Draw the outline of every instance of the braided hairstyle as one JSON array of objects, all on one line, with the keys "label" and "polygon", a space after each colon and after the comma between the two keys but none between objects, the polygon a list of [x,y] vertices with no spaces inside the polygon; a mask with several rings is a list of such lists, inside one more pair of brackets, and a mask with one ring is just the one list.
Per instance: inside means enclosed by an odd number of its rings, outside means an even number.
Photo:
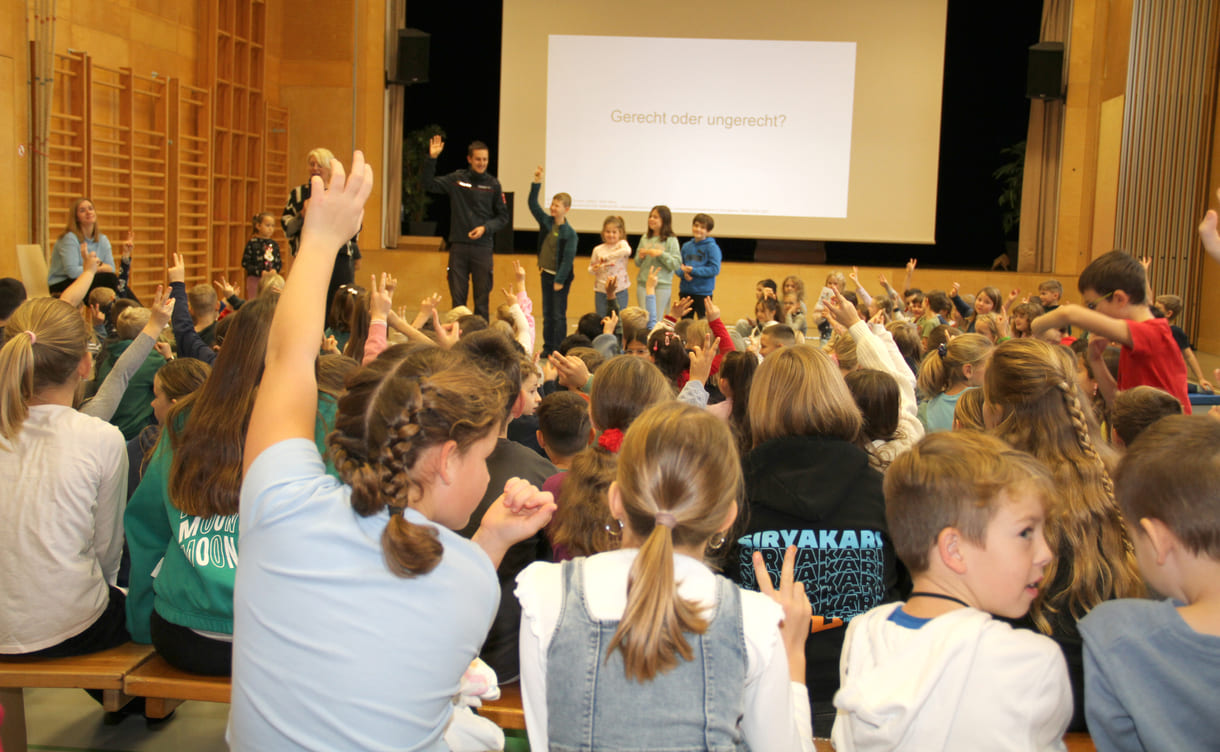
[{"label": "braided hairstyle", "polygon": [[381,540],[387,567],[401,578],[428,573],[439,563],[444,550],[433,527],[408,522],[401,509],[418,502],[434,478],[420,466],[420,459],[430,450],[452,440],[460,453],[499,429],[507,392],[503,378],[485,372],[467,355],[429,346],[413,346],[385,354],[350,377],[346,394],[339,400],[334,431],[327,437],[328,453],[342,481],[351,487],[350,503],[357,513],[368,518],[389,507],[391,514]]},{"label": "braided hairstyle", "polygon": [[1103,600],[1142,595],[1143,589],[1121,511],[1115,501],[1113,482],[1098,449],[1099,435],[1089,404],[1081,399],[1075,375],[1075,359],[1069,349],[1032,338],[1008,340],[995,348],[985,379],[985,399],[1001,409],[1003,417],[994,434],[1040,460],[1050,469],[1057,491],[1047,518],[1046,539],[1056,557],[1045,571],[1048,585],[1030,609],[1035,624],[1042,632],[1051,632],[1048,613],[1077,620]]}]

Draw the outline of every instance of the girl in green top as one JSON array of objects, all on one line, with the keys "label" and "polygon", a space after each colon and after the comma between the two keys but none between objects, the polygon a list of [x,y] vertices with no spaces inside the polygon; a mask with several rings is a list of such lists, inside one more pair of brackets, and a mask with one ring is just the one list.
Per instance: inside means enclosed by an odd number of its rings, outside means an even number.
[{"label": "girl in green top", "polygon": [[672,227],[672,212],[667,206],[657,205],[651,209],[647,223],[648,230],[639,243],[635,260],[639,270],[637,278],[637,304],[645,309],[646,285],[650,270],[658,267],[658,281],[656,287],[656,310],[663,312],[668,309],[671,292],[673,275],[680,269],[682,261],[678,241]]}]

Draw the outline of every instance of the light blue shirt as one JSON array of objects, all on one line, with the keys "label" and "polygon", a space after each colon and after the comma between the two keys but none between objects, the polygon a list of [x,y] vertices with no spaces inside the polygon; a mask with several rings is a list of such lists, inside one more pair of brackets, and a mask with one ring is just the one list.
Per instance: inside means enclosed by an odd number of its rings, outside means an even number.
[{"label": "light blue shirt", "polygon": [[[67,280],[74,280],[84,271],[80,253],[80,242],[77,236],[72,233],[65,233],[56,241],[50,261],[48,272],[48,284],[52,285]],[[86,239],[87,249],[97,255],[100,263],[109,265],[117,271],[110,243],[106,235],[100,233],[97,240]]]},{"label": "light blue shirt", "polygon": [[1220,737],[1220,637],[1197,632],[1182,619],[1173,601],[1122,599],[1101,603],[1077,624],[1084,641],[1085,687],[1085,708],[1089,731],[1098,752],[1138,752],[1160,750],[1183,752],[1214,750]]},{"label": "light blue shirt", "polygon": [[[227,738],[233,750],[446,750],[443,736],[463,672],[477,655],[498,607],[499,587],[495,571],[482,549],[447,529],[435,528],[445,551],[439,565],[426,575],[402,579],[386,569],[380,538],[389,518],[387,511],[363,518],[350,507],[350,487],[327,475],[314,441],[292,438],[266,449],[246,472],[241,497],[240,561],[235,583],[232,703]],[[413,523],[431,525],[421,514],[409,509],[406,516]]]},{"label": "light blue shirt", "polygon": [[961,396],[971,389],[979,387],[969,387],[958,393],[953,395],[942,393],[925,402],[921,403],[918,408],[918,416],[928,433],[952,430],[956,405]]}]

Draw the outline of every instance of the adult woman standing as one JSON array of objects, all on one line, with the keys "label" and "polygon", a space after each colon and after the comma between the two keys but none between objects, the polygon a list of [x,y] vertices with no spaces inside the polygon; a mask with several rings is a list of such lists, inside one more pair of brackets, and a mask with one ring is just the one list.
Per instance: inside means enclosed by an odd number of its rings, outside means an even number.
[{"label": "adult woman standing", "polygon": [[[79,198],[73,204],[65,231],[56,242],[50,261],[48,275],[48,284],[51,292],[58,293],[67,288],[83,271],[80,249],[82,245],[98,256],[99,264],[93,287],[116,287],[118,282],[113,254],[109,238],[99,231],[95,206],[89,198]],[[129,259],[133,242],[130,232],[124,243],[124,257]]]},{"label": "adult woman standing", "polygon": [[[309,177],[305,183],[293,189],[285,206],[281,222],[294,259],[298,251],[301,232],[310,201],[310,180],[315,176],[321,176],[324,185],[330,185],[330,164],[334,157],[328,149],[319,147],[312,150],[307,154]],[[361,255],[357,244],[358,232],[338,252],[328,287],[326,303],[329,307],[339,287],[352,284]]]}]

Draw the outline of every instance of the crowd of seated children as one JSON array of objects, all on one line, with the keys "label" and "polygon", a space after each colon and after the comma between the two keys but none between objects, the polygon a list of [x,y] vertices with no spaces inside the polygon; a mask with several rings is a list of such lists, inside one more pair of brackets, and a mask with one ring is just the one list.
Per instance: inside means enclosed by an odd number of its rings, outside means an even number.
[{"label": "crowd of seated children", "polygon": [[1118,498],[1143,579],[1163,600],[1121,599],[1099,604],[1079,624],[1084,643],[1086,695],[1085,707],[1090,735],[1099,752],[1141,752],[1153,750],[1204,750],[1213,748],[1220,735],[1220,718],[1215,711],[1215,684],[1220,675],[1220,621],[1216,590],[1220,577],[1220,516],[1215,491],[1220,482],[1220,425],[1213,418],[1174,416],[1157,421],[1131,443],[1115,477]]},{"label": "crowd of seated children", "polygon": [[[92,505],[69,543],[94,561],[71,608],[47,615],[48,583],[69,581],[60,569],[0,578],[20,609],[0,621],[0,652],[73,654],[131,638],[153,642],[170,663],[197,673],[235,673],[230,740],[237,749],[279,745],[360,747],[395,739],[440,740],[449,722],[445,702],[466,663],[480,653],[506,682],[521,673],[531,740],[544,746],[591,734],[610,747],[641,740],[642,726],[664,728],[669,738],[699,733],[766,748],[810,748],[809,716],[845,750],[889,743],[898,748],[988,749],[1004,733],[1053,750],[1062,731],[1096,723],[1101,749],[1128,749],[1147,720],[1115,680],[1094,699],[1090,670],[1119,676],[1104,647],[1089,653],[1090,624],[1101,641],[1133,638],[1102,623],[1107,601],[1144,595],[1137,556],[1152,587],[1189,604],[1142,615],[1195,629],[1210,603],[1196,585],[1207,561],[1149,507],[1136,519],[1108,474],[1117,452],[1105,443],[1091,403],[1108,408],[1116,445],[1150,446],[1135,437],[1162,415],[1183,412],[1186,368],[1169,323],[1150,312],[1144,267],[1121,251],[1100,257],[1080,277],[1085,307],[1061,304],[1058,283],[1040,285],[1040,306],[986,285],[972,298],[912,288],[913,259],[903,289],[872,298],[853,274],[831,273],[810,315],[833,334],[820,350],[805,344],[793,324],[806,313],[800,278],[759,282],[757,354],[736,346],[714,301],[677,296],[657,323],[659,274],[672,239],[658,206],[641,251],[642,307],[625,308],[625,268],[605,276],[604,312],[589,313],[549,358],[561,390],[548,397],[528,440],[509,440],[509,421],[531,414],[539,397],[530,306],[520,265],[495,323],[456,309],[446,326],[432,296],[411,325],[393,312],[394,279],[375,276],[369,288],[343,287],[330,303],[345,355],[319,355],[324,312],[316,303],[334,259],[367,193],[364,167],[348,181],[341,168],[307,217],[302,252],[284,295],[260,295],[217,322],[215,292],[186,286],[180,257],[169,271],[173,301],[144,309],[125,299],[111,304],[113,368],[96,396],[68,424],[108,445],[87,416],[111,416],[123,395],[169,429],[150,427],[128,464],[148,467],[125,514],[133,565],[130,594],[114,589],[111,489],[91,501],[27,468],[10,467],[11,486],[62,495],[69,509]],[[29,452],[23,443],[64,441],[38,410],[73,410],[90,332],[50,359],[37,322],[6,327],[0,366],[28,339],[35,391],[4,402],[2,452]],[[172,309],[179,352],[214,364],[183,358],[151,378],[151,397],[133,380]],[[688,679],[709,663],[742,678],[718,682],[709,704],[685,703]],[[896,473],[911,495],[942,496],[943,505],[895,510],[881,489]],[[80,276],[59,302],[74,316],[98,264],[85,253]],[[724,559],[731,578],[780,602],[721,584],[697,559]],[[962,725],[943,709],[965,703],[993,722]],[[611,667],[589,682],[567,668],[583,660]],[[1062,346],[1069,324],[1092,334],[1072,355]],[[741,459],[741,512],[723,503]],[[1014,687],[1038,699],[1021,708],[993,697]],[[1209,253],[1220,244],[1213,217],[1199,229]],[[333,655],[315,647],[332,634],[352,635]],[[687,287],[715,284],[678,264]],[[1173,319],[1181,300],[1162,295],[1157,304]],[[909,545],[906,562],[895,522],[903,513]],[[813,634],[790,623],[811,607]],[[335,688],[310,684],[318,671],[338,677]],[[575,647],[592,635],[605,637],[597,652]],[[621,240],[622,225],[607,222],[605,242]],[[583,614],[561,606],[569,595],[584,605]],[[613,724],[625,712],[641,722]]]},{"label": "crowd of seated children", "polygon": [[984,416],[990,432],[1015,448],[1030,453],[1049,469],[1056,488],[1047,510],[1045,533],[1055,558],[1048,565],[1041,597],[1036,601],[1024,623],[1049,636],[1062,647],[1072,681],[1075,704],[1071,730],[1084,730],[1083,700],[1084,692],[1081,644],[1076,622],[1101,602],[1117,597],[1140,596],[1143,592],[1126,528],[1114,498],[1112,481],[1102,457],[1104,446],[1087,401],[1082,400],[1075,376],[1075,359],[1068,349],[1029,338],[1004,342],[994,350],[986,375]]},{"label": "crowd of seated children", "polygon": [[1071,690],[1062,654],[1052,641],[1029,630],[1015,629],[994,617],[1021,618],[1034,603],[1052,553],[1042,534],[1057,489],[1040,462],[994,438],[974,431],[935,433],[893,461],[885,477],[885,516],[895,550],[913,576],[913,587],[905,600],[878,606],[850,621],[843,646],[832,741],[837,752],[878,749],[967,751],[990,749],[1060,750],[1071,713]]},{"label": "crowd of seated children", "polygon": [[693,406],[670,402],[649,407],[627,431],[615,479],[608,490],[608,506],[621,531],[621,549],[557,564],[537,563],[520,574],[515,594],[522,604],[522,694],[531,749],[728,749],[813,750],[813,740],[805,691],[802,643],[809,635],[810,604],[794,575],[794,551],[785,553],[778,591],[773,588],[769,571],[758,566],[764,594],[743,592],[702,563],[707,548],[722,545],[737,514],[737,493],[741,480],[731,434],[724,422]]}]

